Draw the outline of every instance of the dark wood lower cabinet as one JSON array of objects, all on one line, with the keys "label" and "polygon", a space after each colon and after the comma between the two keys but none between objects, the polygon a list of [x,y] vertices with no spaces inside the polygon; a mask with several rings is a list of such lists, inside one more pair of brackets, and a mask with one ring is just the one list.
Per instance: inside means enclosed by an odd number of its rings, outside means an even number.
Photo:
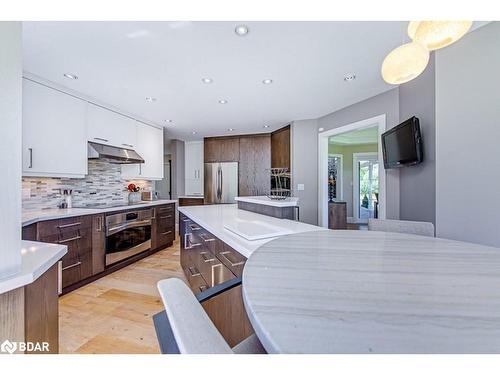
[{"label": "dark wood lower cabinet", "polygon": [[49,352],[36,351],[28,353],[39,354],[57,354],[59,351],[58,296],[58,266],[57,262],[34,282],[24,287],[25,307],[25,341],[29,342],[38,343],[47,342],[49,345]]},{"label": "dark wood lower cabinet", "polygon": [[189,206],[200,205],[204,205],[204,197],[196,198],[192,197],[194,198],[178,198],[179,206]]},{"label": "dark wood lower cabinet", "polygon": [[[246,258],[221,240],[180,212],[179,217],[179,232],[181,240],[181,264],[191,289],[195,295],[202,293],[235,279],[241,277]],[[241,285],[223,291],[202,302],[202,305],[210,318],[230,346],[234,346],[252,334],[253,330],[245,311],[241,293]]]},{"label": "dark wood lower cabinet", "polygon": [[107,267],[105,265],[105,247],[106,239],[105,218],[104,214],[89,215],[60,219],[43,221],[24,227],[22,231],[22,239],[28,240],[66,245],[68,249],[67,254],[62,257],[62,293],[67,293],[100,277],[115,271],[158,250],[171,246],[175,238],[175,203],[154,206],[154,217],[152,221],[151,236],[151,249]]},{"label": "dark wood lower cabinet", "polygon": [[164,248],[172,245],[175,238],[175,204],[167,204],[169,205],[158,206],[154,208],[154,218],[152,224],[152,248],[157,249]]},{"label": "dark wood lower cabinet", "polygon": [[347,229],[347,206],[346,202],[329,202],[328,207],[328,229]]},{"label": "dark wood lower cabinet", "polygon": [[92,215],[83,216],[54,220],[39,222],[37,225],[37,241],[65,245],[69,248],[67,254],[61,259],[62,263],[62,289],[66,288],[71,285],[89,277],[93,274],[92,270],[93,266],[92,251]]},{"label": "dark wood lower cabinet", "polygon": [[213,297],[206,301],[202,302],[202,306],[212,321],[229,345],[233,347],[246,338],[253,334],[254,332],[245,310],[242,298],[242,286],[239,285]]}]

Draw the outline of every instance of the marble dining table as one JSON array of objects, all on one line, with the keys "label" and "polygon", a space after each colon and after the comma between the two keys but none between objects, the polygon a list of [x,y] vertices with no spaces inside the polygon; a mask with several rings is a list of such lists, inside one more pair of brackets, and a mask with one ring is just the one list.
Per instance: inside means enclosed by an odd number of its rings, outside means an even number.
[{"label": "marble dining table", "polygon": [[247,314],[258,337],[268,353],[500,353],[500,249],[456,241],[407,234],[366,231],[323,230],[280,237],[261,246],[248,259],[243,272],[243,298]]}]

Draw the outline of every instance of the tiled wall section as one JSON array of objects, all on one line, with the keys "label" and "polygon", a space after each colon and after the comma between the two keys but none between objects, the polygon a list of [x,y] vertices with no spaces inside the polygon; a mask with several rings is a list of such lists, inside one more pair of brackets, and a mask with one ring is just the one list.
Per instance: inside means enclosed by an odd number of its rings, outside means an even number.
[{"label": "tiled wall section", "polygon": [[[22,181],[23,195],[22,205],[24,210],[52,208],[57,208],[63,199],[58,189],[73,189],[73,205],[85,205],[91,203],[101,203],[122,202],[126,203],[128,199],[128,194],[126,187],[130,181],[143,188],[148,189],[153,189],[153,184],[151,181],[137,180],[132,181],[121,178],[121,166],[104,160],[89,160],[88,171],[88,175],[83,179],[55,178],[33,177],[23,177]],[[29,188],[29,199],[26,195]]]}]

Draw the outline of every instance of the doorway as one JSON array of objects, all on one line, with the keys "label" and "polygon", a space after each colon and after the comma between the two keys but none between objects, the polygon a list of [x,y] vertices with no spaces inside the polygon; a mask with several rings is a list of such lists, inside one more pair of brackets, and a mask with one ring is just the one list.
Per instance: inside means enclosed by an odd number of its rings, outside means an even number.
[{"label": "doorway", "polygon": [[171,172],[171,155],[164,155],[164,162],[163,166],[164,170],[164,175],[163,179],[155,182],[155,189],[159,195],[160,199],[172,199],[171,189],[172,185]]},{"label": "doorway", "polygon": [[[319,133],[319,138],[318,209],[318,221],[320,226],[328,227],[328,201],[346,201],[348,208],[348,222],[355,223],[366,223],[369,217],[385,218],[386,212],[386,174],[383,164],[380,136],[386,130],[386,115],[377,116]],[[335,193],[332,200],[332,158],[342,154],[342,173],[335,182]]]},{"label": "doorway", "polygon": [[353,218],[355,223],[367,223],[369,218],[378,218],[379,190],[379,164],[378,153],[372,152],[370,153],[353,153]]}]

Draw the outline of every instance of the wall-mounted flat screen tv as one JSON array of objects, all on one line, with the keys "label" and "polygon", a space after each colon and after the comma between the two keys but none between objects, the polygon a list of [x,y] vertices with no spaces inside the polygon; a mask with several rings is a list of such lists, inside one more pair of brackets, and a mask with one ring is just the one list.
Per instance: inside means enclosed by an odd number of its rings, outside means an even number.
[{"label": "wall-mounted flat screen tv", "polygon": [[382,149],[384,161],[384,167],[387,169],[415,165],[421,163],[423,160],[423,151],[419,120],[417,117],[413,116],[413,117],[382,134],[381,138],[382,144]]}]

